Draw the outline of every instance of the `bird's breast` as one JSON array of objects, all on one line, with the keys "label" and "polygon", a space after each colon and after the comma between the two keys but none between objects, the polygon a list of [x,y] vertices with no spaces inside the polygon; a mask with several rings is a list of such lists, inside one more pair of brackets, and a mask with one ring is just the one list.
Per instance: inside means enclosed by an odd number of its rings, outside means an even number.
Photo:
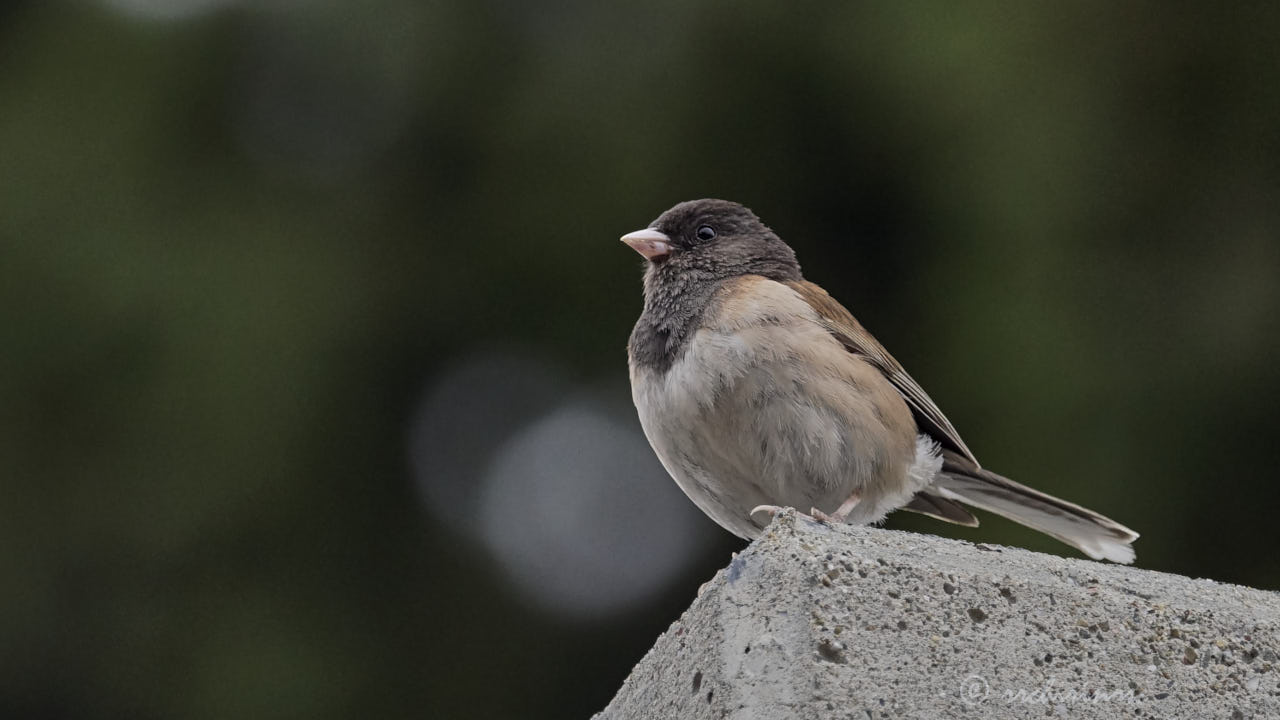
[{"label": "bird's breast", "polygon": [[701,326],[690,339],[685,353],[664,372],[633,363],[631,370],[633,396],[645,434],[671,476],[702,509],[731,531],[748,538],[759,524],[746,516],[752,506],[770,504],[833,509],[856,488],[873,485],[905,469],[914,438],[914,426],[904,403],[873,367],[848,353],[826,330],[810,307],[788,287],[760,278],[747,284],[739,283],[716,294]]}]

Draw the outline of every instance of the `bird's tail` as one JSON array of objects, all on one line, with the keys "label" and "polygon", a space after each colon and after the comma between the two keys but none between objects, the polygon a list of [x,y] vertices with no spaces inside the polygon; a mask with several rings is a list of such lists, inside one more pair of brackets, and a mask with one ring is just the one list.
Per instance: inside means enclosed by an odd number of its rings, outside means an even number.
[{"label": "bird's tail", "polygon": [[1138,533],[1098,513],[1038,491],[978,467],[963,457],[949,450],[943,450],[943,469],[934,478],[928,492],[1000,515],[1053,537],[1078,549],[1094,559],[1130,564],[1135,560],[1135,553],[1130,544],[1139,537]]}]

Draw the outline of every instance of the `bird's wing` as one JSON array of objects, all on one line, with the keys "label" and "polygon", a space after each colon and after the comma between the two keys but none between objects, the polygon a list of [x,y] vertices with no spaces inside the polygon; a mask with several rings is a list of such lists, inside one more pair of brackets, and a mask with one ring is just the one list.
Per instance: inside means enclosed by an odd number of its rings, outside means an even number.
[{"label": "bird's wing", "polygon": [[785,282],[816,311],[828,331],[850,352],[864,358],[883,373],[904,398],[915,417],[919,430],[933,438],[944,447],[955,451],[969,460],[977,467],[978,463],[951,423],[920,386],[874,337],[861,326],[851,313],[820,287],[810,282],[801,280]]}]

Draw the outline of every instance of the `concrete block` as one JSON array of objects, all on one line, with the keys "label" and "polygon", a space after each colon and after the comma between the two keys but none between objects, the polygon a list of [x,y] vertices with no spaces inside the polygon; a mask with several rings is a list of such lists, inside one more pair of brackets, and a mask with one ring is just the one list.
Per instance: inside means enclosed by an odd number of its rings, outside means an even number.
[{"label": "concrete block", "polygon": [[605,720],[732,718],[1126,718],[1280,718],[1280,594],[1128,567],[875,528],[820,525],[787,510],[723,570],[640,661],[607,708],[595,717]]}]

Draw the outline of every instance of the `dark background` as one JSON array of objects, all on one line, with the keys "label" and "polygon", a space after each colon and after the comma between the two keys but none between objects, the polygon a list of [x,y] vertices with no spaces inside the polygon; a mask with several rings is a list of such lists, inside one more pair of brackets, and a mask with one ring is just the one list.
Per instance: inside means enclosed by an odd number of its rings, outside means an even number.
[{"label": "dark background", "polygon": [[[983,3],[557,2],[89,0],[4,3],[0,25],[0,716],[17,718],[582,717],[603,707],[634,662],[741,544],[696,512],[652,459],[630,408],[623,345],[640,307],[640,260],[616,240],[680,200],[713,195],[747,203],[796,248],[808,275],[846,303],[926,387],[988,467],[1106,513],[1140,531],[1138,566],[1280,589],[1280,523],[1275,522],[1280,257],[1280,5],[1272,3]],[[1052,540],[987,515],[975,531],[909,517],[890,526],[1072,554]]]}]

